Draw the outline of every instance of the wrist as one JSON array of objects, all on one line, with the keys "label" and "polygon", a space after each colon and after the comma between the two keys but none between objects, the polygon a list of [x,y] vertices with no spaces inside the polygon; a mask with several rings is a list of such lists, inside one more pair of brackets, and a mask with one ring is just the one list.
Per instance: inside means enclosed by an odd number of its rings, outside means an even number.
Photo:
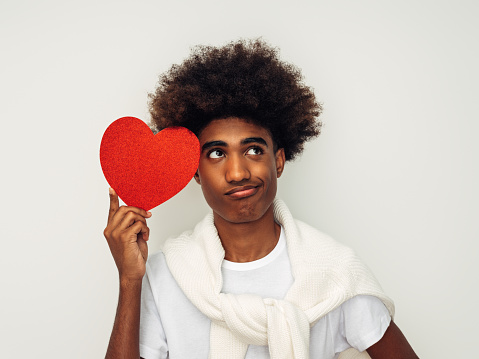
[{"label": "wrist", "polygon": [[134,290],[140,288],[141,290],[142,282],[142,278],[134,278],[122,276],[121,275],[119,281],[120,285],[120,289],[125,290]]}]

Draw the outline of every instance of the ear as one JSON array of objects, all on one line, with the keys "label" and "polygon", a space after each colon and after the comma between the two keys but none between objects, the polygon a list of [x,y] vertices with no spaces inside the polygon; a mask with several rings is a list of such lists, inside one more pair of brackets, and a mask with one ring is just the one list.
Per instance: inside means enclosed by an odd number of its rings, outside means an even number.
[{"label": "ear", "polygon": [[278,179],[282,174],[284,169],[285,161],[285,155],[284,150],[285,149],[281,148],[276,151],[276,156],[275,154],[276,159],[276,163],[277,177]]},{"label": "ear", "polygon": [[194,175],[194,178],[197,183],[201,185],[201,182],[199,177],[198,170],[197,170]]}]

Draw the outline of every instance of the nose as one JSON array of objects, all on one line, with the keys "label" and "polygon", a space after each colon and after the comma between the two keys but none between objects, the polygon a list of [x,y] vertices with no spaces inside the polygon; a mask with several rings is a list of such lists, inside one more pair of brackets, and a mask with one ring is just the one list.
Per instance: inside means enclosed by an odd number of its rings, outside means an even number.
[{"label": "nose", "polygon": [[239,182],[250,179],[250,172],[247,165],[247,159],[240,155],[234,155],[229,157],[226,163],[226,171],[225,176],[227,182]]}]

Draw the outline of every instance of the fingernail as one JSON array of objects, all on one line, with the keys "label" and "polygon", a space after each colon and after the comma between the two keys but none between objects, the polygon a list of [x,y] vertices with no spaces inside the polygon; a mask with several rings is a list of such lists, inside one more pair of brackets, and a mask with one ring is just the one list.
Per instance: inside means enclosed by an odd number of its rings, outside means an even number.
[{"label": "fingernail", "polygon": [[109,194],[113,194],[113,190],[110,186],[109,190]]},{"label": "fingernail", "polygon": [[148,211],[147,214],[147,215],[151,216],[152,214],[152,213]]}]

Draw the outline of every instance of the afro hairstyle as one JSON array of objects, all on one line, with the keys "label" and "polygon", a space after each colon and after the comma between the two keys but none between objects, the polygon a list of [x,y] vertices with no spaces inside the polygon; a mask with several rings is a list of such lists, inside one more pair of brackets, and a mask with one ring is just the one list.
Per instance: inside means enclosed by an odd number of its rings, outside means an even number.
[{"label": "afro hairstyle", "polygon": [[182,126],[188,128],[198,136],[211,120],[233,117],[244,119],[269,130],[277,148],[284,148],[286,161],[292,160],[302,152],[304,142],[319,135],[321,128],[321,123],[318,119],[323,107],[316,100],[312,89],[304,85],[302,74],[298,68],[279,59],[278,49],[272,47],[260,38],[255,40],[240,40],[221,47],[197,46],[192,49],[190,56],[179,65],[174,65],[165,73],[161,75],[155,92],[149,95],[149,107],[152,118],[151,128],[158,131],[171,126]]}]

